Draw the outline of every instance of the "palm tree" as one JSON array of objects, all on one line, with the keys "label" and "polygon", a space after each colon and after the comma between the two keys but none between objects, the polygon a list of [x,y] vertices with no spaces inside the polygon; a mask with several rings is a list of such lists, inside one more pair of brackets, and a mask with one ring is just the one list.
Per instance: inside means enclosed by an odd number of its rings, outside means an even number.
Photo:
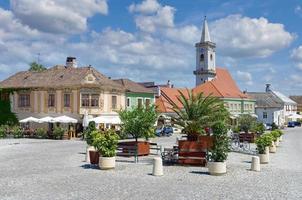
[{"label": "palm tree", "polygon": [[173,111],[176,113],[177,117],[174,119],[177,125],[184,127],[184,131],[188,136],[188,140],[196,140],[198,135],[205,134],[205,128],[211,127],[215,122],[220,121],[226,121],[228,115],[228,111],[224,107],[223,102],[218,98],[211,95],[205,96],[204,97],[203,93],[194,94],[192,90],[191,91],[187,89],[187,94],[183,93],[182,91],[178,90],[179,94],[176,99],[180,102],[180,106],[174,102],[170,102]]}]

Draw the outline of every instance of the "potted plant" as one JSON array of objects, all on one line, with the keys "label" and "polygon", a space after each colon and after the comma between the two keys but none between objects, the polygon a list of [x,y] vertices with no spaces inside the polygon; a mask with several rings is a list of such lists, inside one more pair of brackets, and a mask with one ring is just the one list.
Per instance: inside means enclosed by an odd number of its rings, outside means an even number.
[{"label": "potted plant", "polygon": [[276,133],[275,135],[273,131],[269,133],[271,135],[272,139],[271,146],[270,144],[269,151],[271,153],[276,153],[276,148],[275,141],[277,140],[276,135]]},{"label": "potted plant", "polygon": [[274,144],[277,148],[279,146],[279,142],[280,132],[276,130],[272,131],[271,130],[271,134],[273,138]]},{"label": "potted plant", "polygon": [[93,140],[93,145],[100,155],[99,164],[100,169],[104,170],[111,169],[115,168],[115,158],[118,141],[119,137],[116,133],[115,131],[110,129],[102,132],[94,131],[94,133],[93,133],[95,136]]},{"label": "potted plant", "polygon": [[47,136],[47,131],[43,128],[39,128],[37,129],[36,130],[36,136],[41,139],[44,138],[48,137]]},{"label": "potted plant", "polygon": [[[136,107],[131,110],[123,110],[119,112],[119,115],[122,122],[121,129],[121,135],[124,137],[128,137],[126,136],[130,135],[136,140],[134,141],[122,142],[121,144],[124,146],[131,146],[136,145],[137,147],[137,152],[139,156],[145,155],[149,155],[150,151],[150,146],[148,140],[149,138],[154,136],[154,133],[153,129],[155,122],[157,118],[157,114],[154,106],[150,106],[152,107]],[[138,141],[139,138],[145,138],[145,141]]]},{"label": "potted plant", "polygon": [[283,131],[282,131],[279,129],[274,130],[277,131],[279,134],[279,142],[282,142],[283,138],[283,133],[284,135]]},{"label": "potted plant", "polygon": [[207,166],[210,174],[213,175],[221,175],[226,173],[226,160],[228,155],[229,147],[229,139],[227,133],[227,129],[224,122],[220,121],[218,122],[217,122],[212,126],[214,142],[213,146],[209,151],[207,157],[208,161]]},{"label": "potted plant", "polygon": [[[240,129],[244,131],[244,133],[242,133],[239,135],[241,143],[242,142],[247,141],[251,143],[254,143],[256,138],[256,134],[255,133],[257,128],[256,127],[256,123],[257,123],[255,118],[248,114],[244,114],[239,117],[239,121],[238,119]],[[251,131],[253,132],[250,132]]]},{"label": "potted plant", "polygon": [[259,155],[261,165],[262,164],[267,164],[269,161],[269,151],[268,153],[267,148],[271,145],[272,141],[272,136],[269,134],[265,134],[257,138],[255,142],[257,146],[258,155]]},{"label": "potted plant", "polygon": [[53,131],[53,135],[54,139],[62,139],[65,132],[65,131],[62,127],[56,126]]},{"label": "potted plant", "polygon": [[84,138],[87,144],[86,151],[86,162],[90,162],[92,164],[98,164],[99,162],[99,152],[95,150],[95,148],[93,146],[93,140],[97,132],[95,132],[96,130],[96,125],[94,121],[90,121],[92,122],[89,122],[88,127],[84,132]]}]

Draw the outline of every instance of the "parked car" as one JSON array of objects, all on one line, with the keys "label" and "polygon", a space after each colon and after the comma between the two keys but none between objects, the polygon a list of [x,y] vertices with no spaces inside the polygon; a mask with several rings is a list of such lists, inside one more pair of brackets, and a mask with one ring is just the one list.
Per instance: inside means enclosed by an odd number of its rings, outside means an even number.
[{"label": "parked car", "polygon": [[270,124],[264,124],[265,130],[272,130],[272,125]]},{"label": "parked car", "polygon": [[156,136],[160,137],[161,136],[171,136],[173,133],[173,128],[170,126],[163,126],[165,127],[157,128],[155,132]]},{"label": "parked car", "polygon": [[295,126],[301,127],[301,122],[296,121],[294,122]]},{"label": "parked car", "polygon": [[295,127],[295,122],[291,121],[289,122],[288,123],[287,127]]}]

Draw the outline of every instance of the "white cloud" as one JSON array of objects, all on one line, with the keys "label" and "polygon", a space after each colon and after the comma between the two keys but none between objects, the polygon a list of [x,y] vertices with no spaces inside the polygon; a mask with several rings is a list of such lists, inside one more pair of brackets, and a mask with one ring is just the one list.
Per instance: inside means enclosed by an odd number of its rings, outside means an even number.
[{"label": "white cloud", "polygon": [[106,14],[108,13],[108,8],[106,0],[74,0],[70,1],[62,0],[38,0],[40,1],[32,0],[10,0],[11,8],[14,14],[22,23],[27,25],[34,29],[36,29],[44,32],[55,33],[81,33],[87,29],[87,19],[97,13]]},{"label": "white cloud", "polygon": [[154,15],[139,15],[135,16],[135,19],[136,25],[139,29],[143,31],[152,33],[159,29],[166,28],[170,28],[174,27],[174,12],[176,11],[175,8],[168,6],[163,6],[158,9]]},{"label": "white cloud", "polygon": [[156,1],[158,0],[146,0],[144,1],[140,4],[131,4],[128,9],[129,9],[130,12],[138,12],[146,14],[150,14],[155,12],[159,10],[158,9],[162,6]]},{"label": "white cloud", "polygon": [[302,45],[297,48],[292,50],[291,54],[291,58],[294,62],[297,68],[301,69],[302,71]]},{"label": "white cloud", "polygon": [[284,48],[288,47],[294,39],[295,35],[290,33],[285,30],[283,24],[275,23],[270,23],[267,19],[262,17],[258,18],[254,18],[244,17],[240,15],[231,15],[224,18],[220,19],[213,22],[210,26],[210,31],[212,36],[212,40],[216,42],[218,50],[224,55],[234,57],[267,57],[275,52]]},{"label": "white cloud", "polygon": [[242,81],[246,83],[244,84],[251,85],[253,84],[252,77],[251,73],[238,70],[236,73],[237,78]]}]

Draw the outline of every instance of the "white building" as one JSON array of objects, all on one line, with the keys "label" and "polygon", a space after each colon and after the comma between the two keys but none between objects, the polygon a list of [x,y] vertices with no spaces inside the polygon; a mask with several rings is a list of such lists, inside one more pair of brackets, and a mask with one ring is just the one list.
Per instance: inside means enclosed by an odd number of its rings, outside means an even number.
[{"label": "white building", "polygon": [[255,114],[256,113],[258,117],[258,121],[267,124],[272,124],[273,122],[279,126],[287,124],[287,123],[290,119],[289,118],[297,112],[297,103],[290,99],[288,97],[281,93],[277,91],[275,91],[270,88],[270,84],[266,84],[266,91],[264,92],[249,92],[248,95],[255,99],[256,99]]}]

